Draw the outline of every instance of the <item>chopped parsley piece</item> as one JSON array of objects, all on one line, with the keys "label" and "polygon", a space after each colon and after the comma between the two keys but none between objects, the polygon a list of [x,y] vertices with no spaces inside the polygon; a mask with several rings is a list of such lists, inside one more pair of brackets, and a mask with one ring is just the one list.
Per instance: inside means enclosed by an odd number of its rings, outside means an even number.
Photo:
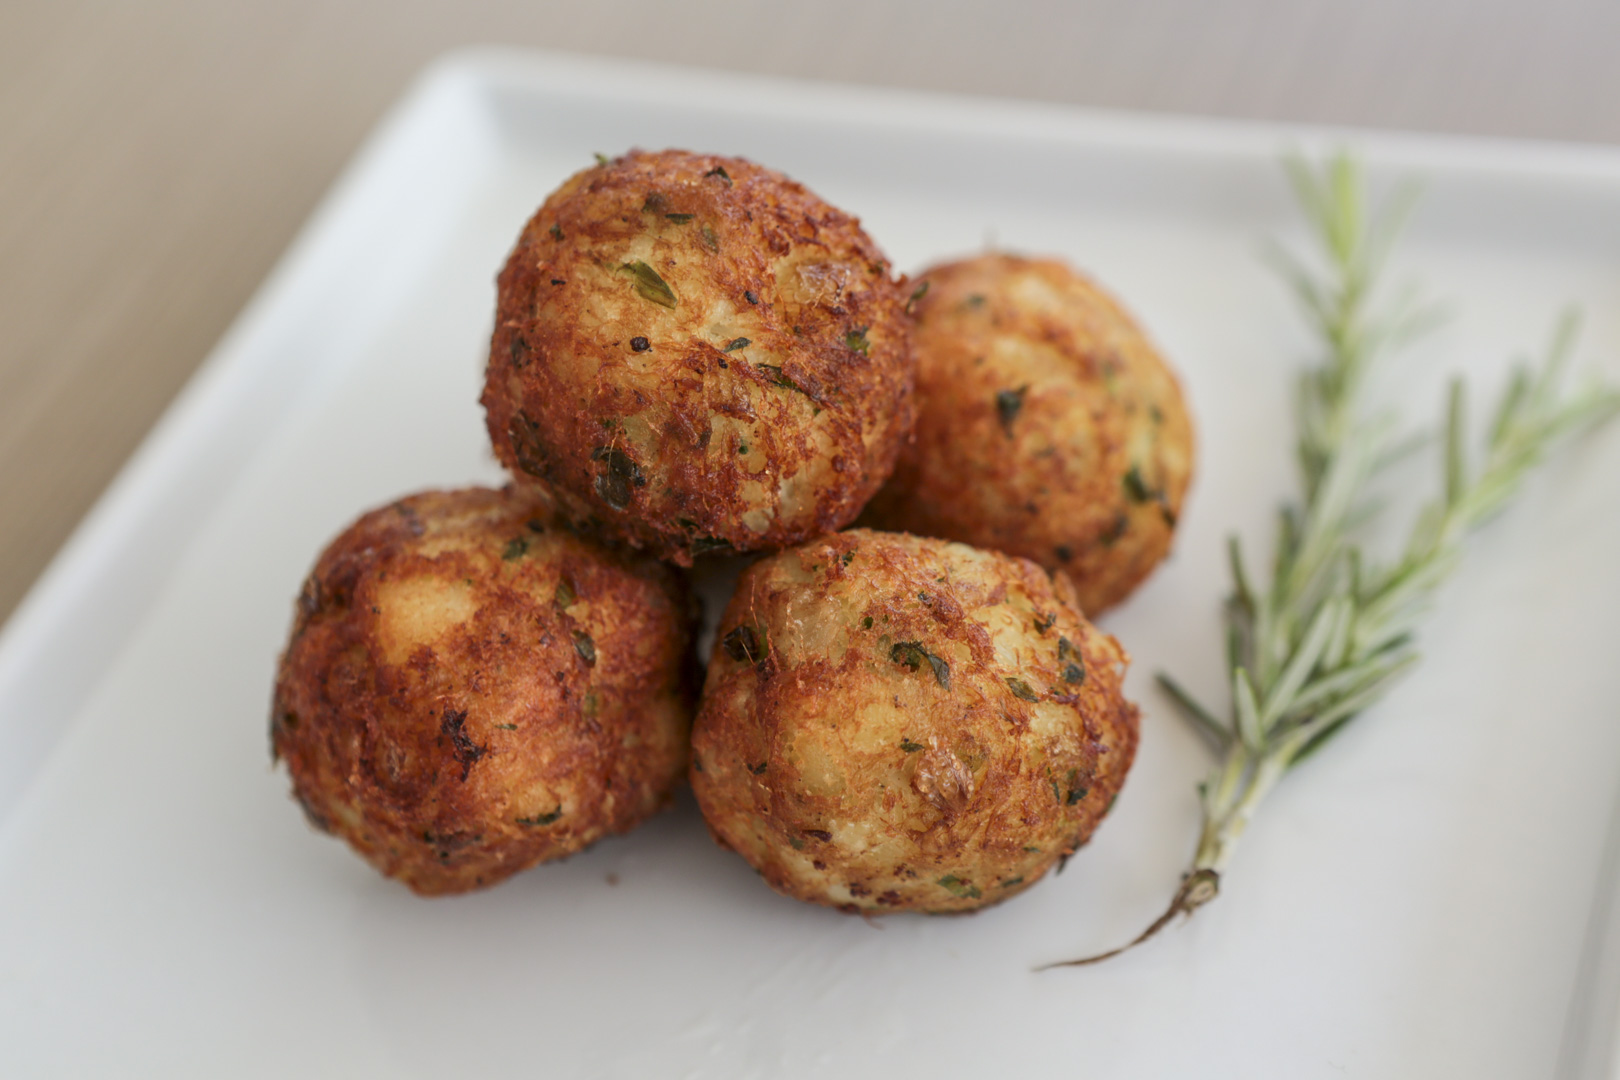
[{"label": "chopped parsley piece", "polygon": [[1015,677],[1008,677],[1004,680],[1014,696],[1022,700],[1033,702],[1039,701],[1039,697],[1025,680]]},{"label": "chopped parsley piece", "polygon": [[950,668],[948,662],[942,658],[930,652],[919,642],[909,641],[894,644],[890,652],[890,660],[902,664],[912,671],[920,670],[922,663],[927,661],[939,686],[946,690],[950,690]]},{"label": "chopped parsley piece", "polygon": [[621,265],[621,270],[629,274],[634,283],[635,290],[642,298],[659,305],[673,309],[677,304],[676,295],[656,270],[643,260],[635,260]]}]

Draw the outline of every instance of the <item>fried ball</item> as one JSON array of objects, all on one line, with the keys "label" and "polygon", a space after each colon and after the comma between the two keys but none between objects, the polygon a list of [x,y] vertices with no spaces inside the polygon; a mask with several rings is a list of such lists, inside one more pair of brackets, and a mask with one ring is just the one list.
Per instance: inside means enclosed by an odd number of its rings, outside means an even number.
[{"label": "fried ball", "polygon": [[1110,296],[1060,261],[991,254],[939,266],[922,275],[930,288],[915,306],[918,416],[914,442],[904,451],[889,485],[876,497],[865,521],[875,526],[949,538],[1025,557],[1072,575],[1084,611],[1092,617],[1126,597],[1167,554],[1193,466],[1192,428],[1175,376],[1132,319]]},{"label": "fried ball", "polygon": [[1093,628],[1077,611],[1065,576],[1052,577],[1029,561],[935,539],[855,529],[770,556],[746,570],[721,623],[693,733],[692,786],[715,839],[743,856],[775,890],[799,899],[859,912],[961,912],[992,904],[1024,890],[1088,839],[1124,782],[1137,743],[1137,710],[1120,692],[1127,655],[1113,638]]},{"label": "fried ball", "polygon": [[543,484],[576,522],[685,565],[704,550],[767,550],[847,526],[887,477],[912,420],[913,372],[905,288],[857,221],[780,174],[740,159],[673,151],[633,152],[577,174],[549,197],[526,227],[499,278],[497,315],[482,401],[497,456],[519,479]]},{"label": "fried ball", "polygon": [[685,765],[691,712],[690,599],[674,572],[650,560],[613,554],[572,534],[539,502],[506,489],[422,493],[365,515],[331,542],[302,588],[291,638],[280,662],[270,726],[273,757],[287,762],[295,794],[313,825],[344,838],[380,871],[426,896],[488,886],[530,866],[577,852],[604,835],[626,831],[666,804]]}]

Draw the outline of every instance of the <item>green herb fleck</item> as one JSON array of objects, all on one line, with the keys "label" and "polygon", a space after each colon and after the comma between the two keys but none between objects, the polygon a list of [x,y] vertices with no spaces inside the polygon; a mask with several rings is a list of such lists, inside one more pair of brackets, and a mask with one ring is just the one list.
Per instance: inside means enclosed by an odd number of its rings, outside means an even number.
[{"label": "green herb fleck", "polygon": [[863,628],[869,630],[873,627],[874,623],[871,616],[867,616],[863,618],[862,623]]},{"label": "green herb fleck", "polygon": [[784,374],[783,369],[775,365],[757,364],[755,369],[765,373],[767,380],[778,387],[795,391],[809,397],[812,401],[816,400],[810,392]]},{"label": "green herb fleck", "polygon": [[588,666],[594,666],[596,661],[596,652],[593,639],[588,633],[582,630],[575,630],[572,635],[573,643],[576,652]]},{"label": "green herb fleck", "polygon": [[693,538],[689,545],[689,549],[693,555],[716,553],[731,553],[734,549],[730,542],[721,538],[710,536],[698,536]]},{"label": "green herb fleck", "polygon": [[855,552],[853,549],[842,554],[840,558],[842,565],[846,567],[850,565],[855,557]]},{"label": "green herb fleck", "polygon": [[502,556],[504,561],[510,561],[520,558],[528,551],[528,541],[521,537],[510,539],[505,545]]},{"label": "green herb fleck", "polygon": [[595,478],[595,491],[611,507],[617,510],[623,510],[629,505],[633,488],[645,487],[646,479],[636,462],[617,447],[599,446],[591,453],[592,460],[604,462],[605,470]]},{"label": "green herb fleck", "polygon": [[911,294],[904,309],[908,315],[911,313],[916,303],[922,299],[928,292],[931,284],[928,280],[923,280]]},{"label": "green herb fleck", "polygon": [[733,352],[748,347],[751,343],[750,339],[746,337],[738,337],[728,341],[724,347],[723,351],[727,353]]},{"label": "green herb fleck", "polygon": [[711,254],[717,253],[719,248],[718,237],[716,233],[708,224],[704,224],[701,228],[700,234],[702,246]]},{"label": "green herb fleck", "polygon": [[924,745],[913,741],[906,737],[903,737],[899,747],[907,753],[917,752],[925,749]]},{"label": "green herb fleck", "polygon": [[1068,788],[1065,800],[1065,805],[1073,806],[1080,802],[1088,792],[1088,788],[1077,783],[1078,777],[1078,769],[1070,769],[1066,779]]},{"label": "green herb fleck", "polygon": [[737,451],[738,455],[745,455],[749,453],[749,446],[745,441],[738,444]]},{"label": "green herb fleck", "polygon": [[762,762],[757,765],[748,766],[748,771],[754,775],[763,775],[767,770],[768,762]]},{"label": "green herb fleck", "polygon": [[938,883],[953,895],[959,898],[977,899],[982,895],[978,888],[952,874],[938,879]]},{"label": "green herb fleck", "polygon": [[793,836],[788,838],[790,845],[796,850],[803,851],[805,847],[805,842],[800,836]]},{"label": "green herb fleck", "polygon": [[1034,628],[1036,632],[1042,635],[1054,625],[1057,617],[1057,612],[1052,612],[1047,614],[1044,618],[1039,618],[1034,621]]},{"label": "green herb fleck", "polygon": [[1137,464],[1133,463],[1124,476],[1122,482],[1125,492],[1134,502],[1143,503],[1150,501],[1155,497],[1155,493],[1147,485],[1142,477]]},{"label": "green herb fleck", "polygon": [[693,219],[695,215],[691,213],[667,213],[663,216],[668,220],[677,224],[683,224],[688,223]]},{"label": "green herb fleck", "polygon": [[1075,663],[1070,663],[1065,669],[1063,673],[1064,680],[1069,683],[1080,684],[1084,682],[1085,674],[1084,668]]},{"label": "green herb fleck", "polygon": [[544,826],[555,822],[563,813],[560,805],[554,811],[526,818],[522,817],[516,818],[516,823],[527,826]]},{"label": "green herb fleck", "polygon": [[718,177],[724,181],[728,187],[733,185],[733,182],[726,170],[721,166],[717,166],[703,174],[704,178],[713,177]]},{"label": "green herb fleck", "polygon": [[1011,438],[1013,424],[1021,411],[1024,403],[1024,398],[1030,386],[1026,385],[1012,390],[1002,390],[997,392],[995,402],[999,421],[1007,437]]},{"label": "green herb fleck", "polygon": [[861,326],[845,334],[844,339],[845,346],[864,355],[869,355],[869,343],[867,335],[868,327]]},{"label": "green herb fleck", "polygon": [[1023,876],[1012,877],[999,883],[999,887],[1004,889],[1021,884],[1025,880]]},{"label": "green herb fleck", "polygon": [[1017,677],[1006,677],[1005,682],[1015,697],[1025,701],[1034,702],[1039,701],[1039,697],[1026,681]]},{"label": "green herb fleck", "polygon": [[639,296],[658,305],[673,309],[677,304],[676,296],[668,284],[652,267],[642,260],[634,260],[622,265],[620,269],[630,275],[634,283],[635,290]]},{"label": "green herb fleck", "polygon": [[563,240],[564,236],[559,223],[553,223],[549,229],[549,233],[554,240],[559,241]]},{"label": "green herb fleck", "polygon": [[517,730],[518,728],[517,724],[505,723],[494,725],[497,729],[513,731]]},{"label": "green herb fleck", "polygon": [[606,155],[600,152],[595,152],[593,156],[599,166],[605,166],[611,163],[611,159]]},{"label": "green herb fleck", "polygon": [[902,664],[912,671],[918,671],[924,661],[928,663],[939,686],[948,691],[950,687],[950,668],[948,662],[927,650],[921,643],[913,641],[895,643],[890,651],[890,660]]},{"label": "green herb fleck", "polygon": [[724,651],[733,661],[759,664],[767,658],[769,653],[768,638],[763,632],[748,624],[743,624],[734,628],[723,637],[721,644]]},{"label": "green herb fleck", "polygon": [[1026,853],[1040,853],[1041,849],[1036,846],[1025,846],[1021,849]]},{"label": "green herb fleck", "polygon": [[570,582],[565,578],[559,580],[554,593],[554,602],[560,608],[566,609],[574,604],[576,599],[576,593]]}]

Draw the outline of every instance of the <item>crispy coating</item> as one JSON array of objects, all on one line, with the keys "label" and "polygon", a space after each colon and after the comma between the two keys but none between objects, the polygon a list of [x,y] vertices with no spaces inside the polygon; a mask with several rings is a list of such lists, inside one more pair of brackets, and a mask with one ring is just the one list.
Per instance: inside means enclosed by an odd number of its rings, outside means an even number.
[{"label": "crispy coating", "polygon": [[542,484],[577,523],[685,565],[704,550],[768,550],[847,526],[887,477],[911,424],[913,372],[905,285],[890,276],[888,262],[852,217],[830,206],[793,180],[744,160],[673,151],[633,152],[574,175],[549,197],[526,227],[499,278],[496,323],[482,400],[497,457],[518,479]]},{"label": "crispy coating", "polygon": [[949,538],[1018,555],[1072,575],[1084,611],[1092,617],[1126,597],[1167,554],[1192,470],[1194,451],[1191,423],[1175,376],[1129,315],[1100,288],[1059,261],[992,254],[941,265],[921,275],[930,287],[915,307],[918,417],[914,441],[903,453],[889,485],[876,497],[864,521],[875,526]]},{"label": "crispy coating", "polygon": [[290,641],[280,663],[270,725],[272,754],[287,763],[296,797],[314,826],[344,838],[380,871],[425,895],[456,893],[492,884],[532,865],[576,852],[604,835],[626,831],[668,803],[686,761],[691,707],[690,646],[691,599],[676,573],[648,559],[613,554],[574,535],[531,496],[485,489],[422,493],[367,514],[331,542],[302,588]]},{"label": "crispy coating", "polygon": [[770,556],[745,571],[722,620],[693,733],[692,784],[714,838],[741,854],[776,890],[799,899],[858,912],[956,912],[976,909],[1019,893],[1088,839],[1123,784],[1138,738],[1137,709],[1122,697],[1125,650],[1078,615],[1066,576],[1052,577],[1031,562],[944,541],[855,529]]}]

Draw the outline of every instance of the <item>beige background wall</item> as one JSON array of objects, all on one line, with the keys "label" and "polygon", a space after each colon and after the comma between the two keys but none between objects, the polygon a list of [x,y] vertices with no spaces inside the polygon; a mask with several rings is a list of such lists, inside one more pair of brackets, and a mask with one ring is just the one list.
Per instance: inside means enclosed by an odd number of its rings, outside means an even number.
[{"label": "beige background wall", "polygon": [[144,3],[7,0],[0,7],[0,618],[9,612],[237,312],[371,124],[426,60],[460,44],[505,43],[801,77],[1048,100],[1082,105],[1620,144],[1620,3],[1615,0],[1007,0],[825,0],[796,4],[710,0],[467,0],[461,3],[287,0],[148,0]]}]

